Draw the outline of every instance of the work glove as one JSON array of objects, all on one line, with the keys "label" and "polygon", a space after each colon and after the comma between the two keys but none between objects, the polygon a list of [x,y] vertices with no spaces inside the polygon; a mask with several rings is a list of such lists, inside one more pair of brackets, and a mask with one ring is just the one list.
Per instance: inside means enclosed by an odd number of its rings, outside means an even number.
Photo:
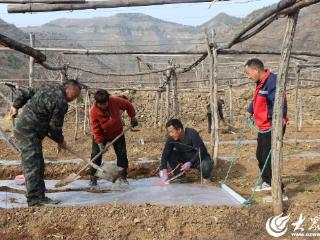
[{"label": "work glove", "polygon": [[188,171],[190,168],[192,164],[190,163],[192,162],[186,162],[186,164],[185,162],[181,168],[182,171]]},{"label": "work glove", "polygon": [[160,177],[163,182],[167,181],[168,179],[167,169],[164,169],[160,171],[159,174]]},{"label": "work glove", "polygon": [[105,146],[105,144],[101,143],[98,144],[98,145],[100,152],[104,150]]},{"label": "work glove", "polygon": [[132,118],[131,119],[131,127],[133,128],[137,126],[138,126],[138,122],[136,118],[134,117]]}]

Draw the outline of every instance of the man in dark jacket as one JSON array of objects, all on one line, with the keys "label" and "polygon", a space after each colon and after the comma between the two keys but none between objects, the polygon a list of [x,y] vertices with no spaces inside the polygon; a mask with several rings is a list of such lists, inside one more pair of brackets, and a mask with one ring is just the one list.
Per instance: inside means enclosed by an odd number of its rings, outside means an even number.
[{"label": "man in dark jacket", "polygon": [[[271,150],[271,137],[272,119],[276,88],[277,76],[264,68],[264,66],[261,60],[254,58],[247,61],[245,65],[245,72],[248,78],[252,80],[256,83],[254,98],[247,110],[247,116],[249,117],[253,116],[256,125],[260,132],[258,133],[257,144],[256,157],[258,161],[260,170],[261,171],[267,159],[268,161],[265,169],[262,175],[263,182],[261,184],[257,189],[257,191],[267,190],[271,189],[272,172],[271,165],[271,154],[268,159],[268,156]],[[287,112],[287,102],[285,97],[283,112],[284,120],[283,118],[284,126],[284,131],[287,121],[288,123]],[[288,198],[285,195],[284,198]]]},{"label": "man in dark jacket", "polygon": [[68,102],[72,101],[80,95],[81,90],[81,86],[79,82],[74,80],[68,80],[62,85],[46,84],[37,89],[29,88],[23,88],[19,89],[18,94],[11,107],[9,115],[13,117],[17,115],[19,109],[24,106],[21,114],[17,119],[14,131],[18,146],[21,150],[22,166],[26,181],[27,197],[28,206],[41,206],[47,204],[57,204],[58,202],[45,196],[44,169],[44,162],[42,150],[42,141],[47,135],[58,144],[58,148],[63,150],[66,146],[62,130],[65,115],[68,109]]},{"label": "man in dark jacket", "polygon": [[[212,161],[210,156],[201,138],[196,130],[192,128],[184,128],[180,120],[176,119],[170,119],[166,124],[166,129],[169,136],[167,140],[162,154],[160,170],[160,176],[163,181],[168,180],[168,176],[167,169],[169,164],[171,169],[175,169],[174,174],[175,175],[179,174],[182,171],[187,171],[191,168],[195,168],[199,170],[201,167],[203,178],[206,183],[210,182],[212,167]],[[181,182],[185,181],[185,176],[180,177]],[[181,168],[176,168],[179,164],[183,164]],[[199,151],[201,158],[201,166],[200,164]]]}]

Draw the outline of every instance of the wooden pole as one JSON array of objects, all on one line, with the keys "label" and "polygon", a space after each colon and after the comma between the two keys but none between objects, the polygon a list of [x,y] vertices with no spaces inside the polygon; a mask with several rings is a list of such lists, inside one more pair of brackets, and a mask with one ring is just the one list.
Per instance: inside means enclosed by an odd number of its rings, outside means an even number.
[{"label": "wooden pole", "polygon": [[213,57],[214,61],[213,70],[213,115],[213,122],[214,128],[212,132],[214,132],[214,139],[215,137],[214,146],[214,152],[213,156],[214,166],[217,167],[218,165],[218,160],[219,140],[219,126],[218,107],[218,82],[217,78],[218,64],[217,51],[214,47],[213,52]]},{"label": "wooden pole", "polygon": [[283,212],[282,191],[281,187],[282,159],[283,135],[283,108],[285,95],[286,85],[287,76],[291,50],[298,17],[299,11],[298,11],[288,16],[288,19],[281,52],[282,52],[279,67],[275,99],[273,115],[272,126],[272,189],[273,209],[274,215],[278,215]]},{"label": "wooden pole", "polygon": [[155,111],[155,115],[154,128],[157,128],[158,127],[159,117],[159,102],[161,97],[161,93],[162,92],[158,91],[156,93],[155,105],[154,107]]},{"label": "wooden pole", "polygon": [[167,77],[166,92],[166,123],[169,120],[171,111],[170,110],[170,100],[171,84],[171,76],[169,76]]},{"label": "wooden pole", "polygon": [[33,48],[22,43],[16,41],[1,34],[0,35],[0,45],[6,46],[7,47],[23,53],[30,56],[34,57],[37,61],[37,62],[42,63],[45,61],[46,61],[46,55],[45,55],[41,52],[40,51]]},{"label": "wooden pole", "polygon": [[299,67],[297,67],[296,72],[296,78],[295,95],[295,126],[295,145],[297,145],[297,140],[299,120],[299,108],[298,104],[299,98],[299,83],[300,71]]},{"label": "wooden pole", "polygon": [[228,90],[229,96],[229,127],[228,125],[229,131],[231,131],[231,126],[233,126],[233,95],[232,82],[233,81],[229,80]]},{"label": "wooden pole", "polygon": [[56,4],[75,3],[84,3],[87,1],[85,0],[0,0],[0,3],[19,4],[30,4],[39,3]]},{"label": "wooden pole", "polygon": [[85,94],[84,109],[84,135],[86,135],[87,131],[87,127],[89,122],[88,121],[88,113],[89,105],[88,107],[89,101],[89,91],[87,90]]},{"label": "wooden pole", "polygon": [[301,92],[301,88],[299,88],[298,95],[299,96],[298,107],[299,112],[298,115],[299,116],[298,121],[298,131],[300,132],[302,129],[302,122],[303,118],[302,113],[302,109],[303,101]]},{"label": "wooden pole", "polygon": [[76,99],[75,102],[75,128],[74,139],[76,142],[77,138],[78,130],[78,125],[79,121],[77,120],[79,120],[78,115],[78,99]]},{"label": "wooden pole", "polygon": [[61,11],[83,10],[88,9],[111,8],[132,7],[147,6],[156,5],[173,4],[190,3],[194,3],[211,2],[211,0],[111,0],[107,1],[92,1],[84,3],[76,4],[34,4],[12,5],[8,5],[8,13],[17,13],[38,12]]},{"label": "wooden pole", "polygon": [[[29,87],[32,87],[33,86],[34,66],[34,59],[31,55],[31,57],[29,57]],[[30,47],[34,48],[35,46],[35,35],[34,33],[30,33]]]},{"label": "wooden pole", "polygon": [[175,71],[173,68],[172,73],[172,104],[173,114],[175,118],[180,118],[179,109],[178,97],[177,80],[177,76]]},{"label": "wooden pole", "polygon": [[159,123],[161,131],[163,131],[163,121],[164,123],[163,118],[163,111],[164,103],[163,105],[164,99],[163,101],[164,95],[162,91],[160,93],[160,110],[159,117],[160,125]]},{"label": "wooden pole", "polygon": [[210,105],[212,112],[213,119],[211,129],[210,141],[211,143],[211,154],[213,158],[215,168],[218,164],[218,145],[219,141],[218,136],[218,121],[217,100],[218,102],[217,85],[217,66],[216,62],[217,58],[217,54],[216,49],[211,50],[211,47],[210,47],[208,34],[206,34],[207,47],[210,64],[210,88]]}]

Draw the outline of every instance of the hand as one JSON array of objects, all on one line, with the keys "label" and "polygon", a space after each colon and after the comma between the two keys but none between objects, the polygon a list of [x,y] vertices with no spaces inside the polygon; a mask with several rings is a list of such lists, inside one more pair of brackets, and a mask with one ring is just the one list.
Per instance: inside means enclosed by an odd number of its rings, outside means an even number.
[{"label": "hand", "polygon": [[159,175],[162,181],[164,182],[168,180],[168,178],[167,169],[164,169],[160,171]]},{"label": "hand", "polygon": [[62,148],[64,150],[66,150],[67,146],[66,142],[64,141],[60,143],[58,143],[58,152],[61,152]]},{"label": "hand", "polygon": [[136,118],[134,117],[132,118],[131,119],[131,127],[133,128],[137,126],[138,126],[138,122]]},{"label": "hand", "polygon": [[185,162],[181,168],[182,171],[188,171],[190,168],[192,164],[190,163],[192,162],[186,162],[186,164]]},{"label": "hand", "polygon": [[104,151],[105,145],[106,144],[101,143],[99,144],[98,145],[100,152],[103,151]]},{"label": "hand", "polygon": [[9,117],[13,118],[17,116],[18,112],[17,108],[16,108],[12,106],[9,111],[8,116],[9,114]]}]

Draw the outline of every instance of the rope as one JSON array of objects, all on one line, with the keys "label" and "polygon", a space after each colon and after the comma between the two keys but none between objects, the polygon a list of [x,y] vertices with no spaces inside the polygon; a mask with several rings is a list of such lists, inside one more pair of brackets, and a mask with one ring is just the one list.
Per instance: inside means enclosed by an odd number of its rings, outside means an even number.
[{"label": "rope", "polygon": [[249,198],[247,199],[246,200],[243,204],[246,205],[252,205],[253,201],[253,198],[255,194],[256,190],[256,189],[259,184],[258,184],[267,165],[267,163],[268,163],[271,156],[271,154],[272,150],[270,149],[269,153],[265,161],[263,168],[260,173],[258,177],[257,178],[255,186],[253,189],[251,194]]},{"label": "rope", "polygon": [[[263,134],[271,132],[272,130],[271,128],[267,130],[263,131],[259,130],[256,126],[253,118],[252,116],[248,118],[245,118],[244,122],[244,126],[241,130],[240,135],[240,137],[236,146],[236,150],[235,151],[237,156],[239,156],[240,152],[240,148],[242,141],[243,141],[247,125],[249,125],[256,133],[260,133]],[[255,185],[250,196],[243,204],[246,205],[252,205],[254,196],[258,185],[261,178],[269,161],[271,154],[272,151],[270,150],[264,164],[263,168],[259,174],[256,181]],[[225,184],[229,177],[232,169],[236,160],[235,158],[234,160],[232,160],[228,170],[225,178],[221,183],[221,184]]]}]

